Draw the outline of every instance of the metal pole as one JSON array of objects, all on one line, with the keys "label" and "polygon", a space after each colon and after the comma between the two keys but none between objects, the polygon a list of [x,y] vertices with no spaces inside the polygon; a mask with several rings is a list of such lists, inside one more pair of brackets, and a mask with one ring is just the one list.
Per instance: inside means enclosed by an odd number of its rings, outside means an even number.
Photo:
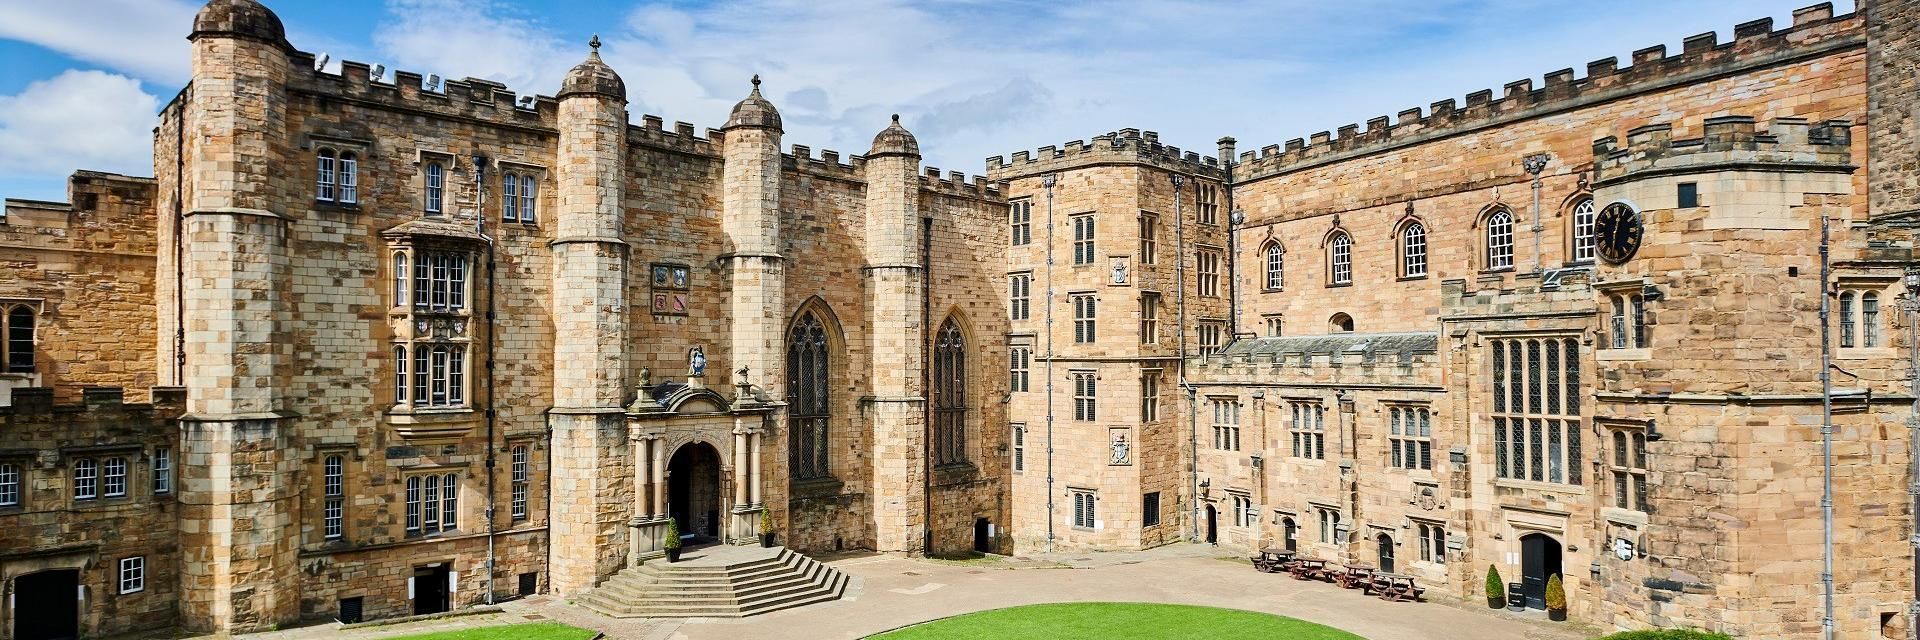
[{"label": "metal pole", "polygon": [[1044,369],[1046,406],[1045,418],[1047,447],[1046,451],[1047,519],[1047,552],[1051,553],[1054,549],[1055,538],[1054,443],[1054,366],[1055,354],[1053,344],[1054,302],[1054,289],[1052,277],[1055,249],[1053,207],[1056,174],[1048,174],[1042,178],[1047,197],[1046,242],[1044,273],[1045,300],[1044,305],[1044,347],[1046,354]]},{"label": "metal pole", "polygon": [[1912,546],[1914,569],[1912,577],[1914,595],[1907,610],[1908,624],[1907,637],[1911,640],[1920,640],[1920,454],[1920,418],[1920,266],[1908,266],[1905,273],[1906,297],[1902,305],[1907,314],[1910,392],[1913,398],[1911,412],[1906,421],[1910,436],[1909,453],[1910,480],[1908,489],[1911,505],[1909,516],[1911,526],[1909,542]]},{"label": "metal pole", "polygon": [[1823,461],[1823,491],[1821,503],[1823,518],[1823,570],[1821,576],[1824,600],[1822,623],[1822,636],[1824,640],[1833,640],[1835,631],[1833,567],[1834,555],[1834,533],[1832,443],[1832,387],[1831,372],[1832,364],[1830,315],[1831,297],[1830,283],[1831,278],[1829,217],[1822,213],[1819,255],[1821,263],[1819,320],[1821,328],[1821,351],[1822,417],[1821,430]]},{"label": "metal pole", "polygon": [[1186,286],[1186,246],[1184,242],[1184,220],[1181,193],[1186,177],[1177,173],[1170,176],[1174,193],[1176,233],[1176,257],[1177,355],[1179,384],[1187,393],[1187,407],[1189,418],[1189,442],[1190,510],[1188,521],[1189,539],[1195,541],[1199,539],[1199,504],[1197,466],[1197,411],[1194,387],[1187,381],[1185,344],[1186,314],[1185,296]]}]

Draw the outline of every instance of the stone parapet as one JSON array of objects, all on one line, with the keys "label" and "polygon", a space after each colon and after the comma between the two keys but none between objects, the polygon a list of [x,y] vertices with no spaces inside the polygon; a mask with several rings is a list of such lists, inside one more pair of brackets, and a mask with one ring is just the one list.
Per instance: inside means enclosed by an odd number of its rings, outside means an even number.
[{"label": "stone parapet", "polygon": [[1037,152],[1019,151],[1012,154],[1010,162],[997,155],[987,159],[987,170],[990,180],[1007,181],[1023,177],[1084,167],[1106,165],[1144,165],[1216,179],[1224,177],[1224,168],[1218,160],[1173,146],[1160,144],[1157,132],[1129,128],[1093,137],[1091,144],[1081,140],[1067,141],[1062,148],[1051,145],[1040,147]]}]

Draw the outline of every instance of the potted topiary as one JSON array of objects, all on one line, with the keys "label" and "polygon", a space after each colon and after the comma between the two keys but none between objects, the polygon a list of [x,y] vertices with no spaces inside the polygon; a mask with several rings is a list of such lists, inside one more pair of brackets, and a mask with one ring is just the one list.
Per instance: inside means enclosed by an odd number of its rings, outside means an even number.
[{"label": "potted topiary", "polygon": [[1490,563],[1485,584],[1487,603],[1491,609],[1499,609],[1504,607],[1506,598],[1504,587],[1501,577],[1495,566]]},{"label": "potted topiary", "polygon": [[763,548],[769,548],[774,546],[775,536],[773,521],[771,514],[770,509],[763,509],[759,521],[759,525],[761,541]]},{"label": "potted topiary", "polygon": [[664,547],[669,562],[678,562],[682,547],[682,543],[677,525],[677,521],[669,519],[664,543]]},{"label": "potted topiary", "polygon": [[1560,574],[1554,574],[1549,577],[1544,596],[1545,603],[1550,621],[1565,621],[1567,617],[1567,609],[1566,595]]}]

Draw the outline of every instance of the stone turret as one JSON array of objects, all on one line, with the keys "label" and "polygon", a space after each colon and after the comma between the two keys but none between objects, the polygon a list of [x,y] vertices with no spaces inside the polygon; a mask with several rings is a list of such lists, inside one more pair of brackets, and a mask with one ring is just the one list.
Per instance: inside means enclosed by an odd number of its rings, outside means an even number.
[{"label": "stone turret", "polygon": [[[732,369],[747,372],[753,385],[739,389],[745,402],[779,402],[784,398],[785,368],[785,277],[779,214],[782,122],[777,109],[760,94],[760,78],[755,75],[749,95],[735,106],[723,130],[723,230],[730,247],[721,259],[730,280],[730,336]],[[736,541],[755,537],[762,498],[759,485],[768,476],[757,461],[767,456],[749,453],[765,445],[761,420],[741,420],[736,423],[734,444],[735,492],[727,534]]]},{"label": "stone turret", "polygon": [[866,270],[868,323],[872,338],[873,367],[872,458],[876,550],[914,552],[923,550],[925,530],[926,411],[925,368],[925,267],[921,258],[921,223],[918,203],[920,154],[917,142],[894,115],[891,124],[876,135],[866,159]]},{"label": "stone turret", "polygon": [[282,334],[288,285],[287,240],[290,213],[280,195],[288,190],[279,160],[292,154],[285,115],[291,63],[283,26],[273,12],[253,0],[212,0],[196,15],[192,35],[192,87],[186,94],[183,116],[184,203],[181,208],[184,308],[186,413],[181,419],[181,479],[182,617],[189,629],[217,632],[255,631],[299,617],[295,527],[297,461],[290,456],[292,426],[284,393],[293,342]]},{"label": "stone turret", "polygon": [[550,578],[554,591],[567,595],[589,588],[621,567],[629,531],[622,516],[631,504],[630,456],[608,456],[628,446],[623,415],[628,336],[625,275],[628,271],[629,247],[622,238],[623,158],[627,121],[625,83],[598,55],[599,39],[591,40],[592,53],[567,74],[558,97],[558,127],[556,232],[553,241],[554,407],[549,414],[553,440]]}]

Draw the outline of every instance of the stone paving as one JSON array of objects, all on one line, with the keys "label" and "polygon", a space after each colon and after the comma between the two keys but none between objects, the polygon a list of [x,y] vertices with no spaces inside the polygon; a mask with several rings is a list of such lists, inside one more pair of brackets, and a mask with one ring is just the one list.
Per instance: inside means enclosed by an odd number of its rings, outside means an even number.
[{"label": "stone paving", "polygon": [[853,577],[856,583],[840,601],[743,619],[612,619],[547,595],[504,603],[501,612],[347,630],[328,625],[246,636],[251,640],[368,640],[420,633],[540,620],[552,620],[602,631],[609,638],[640,640],[732,640],[758,638],[854,639],[902,626],[974,611],[1045,602],[1126,601],[1190,604],[1270,612],[1337,627],[1374,640],[1576,640],[1592,636],[1590,628],[1545,622],[1543,615],[1498,613],[1480,607],[1443,602],[1389,603],[1326,583],[1299,582],[1281,574],[1262,574],[1220,549],[1204,545],[1179,544],[1143,552],[1084,553],[1014,559],[994,557],[970,562],[917,559],[881,554],[856,554],[821,559]]}]

